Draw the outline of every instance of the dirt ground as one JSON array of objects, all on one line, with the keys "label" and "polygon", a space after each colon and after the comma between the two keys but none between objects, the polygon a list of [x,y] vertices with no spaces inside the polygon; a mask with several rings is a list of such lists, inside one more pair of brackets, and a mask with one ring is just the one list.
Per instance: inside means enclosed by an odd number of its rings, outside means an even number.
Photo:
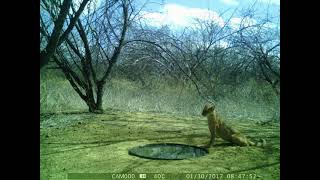
[{"label": "dirt ground", "polygon": [[[40,175],[42,180],[58,180],[67,179],[68,173],[189,173],[220,173],[225,174],[229,173],[240,174],[254,174],[256,179],[275,180],[280,179],[280,127],[279,123],[259,123],[253,120],[239,119],[232,119],[225,121],[240,131],[253,140],[261,138],[266,139],[268,145],[264,148],[254,147],[240,147],[234,146],[218,138],[216,142],[216,146],[209,148],[209,154],[198,158],[182,160],[153,160],[140,158],[128,155],[128,150],[133,147],[153,143],[177,143],[201,146],[207,143],[210,139],[206,118],[200,116],[196,117],[173,114],[164,114],[148,112],[147,113],[137,112],[125,112],[113,110],[108,110],[103,114],[95,115],[83,112],[73,112],[54,114],[41,114],[40,131]],[[184,178],[174,178],[177,179],[186,179]]]}]

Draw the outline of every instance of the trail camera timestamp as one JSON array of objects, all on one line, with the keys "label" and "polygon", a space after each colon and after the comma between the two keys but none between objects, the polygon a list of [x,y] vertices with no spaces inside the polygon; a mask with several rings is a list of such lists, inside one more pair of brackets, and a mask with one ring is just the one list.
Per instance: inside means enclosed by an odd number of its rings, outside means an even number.
[{"label": "trail camera timestamp", "polygon": [[189,174],[185,174],[185,178],[188,179],[255,179],[257,178],[257,174],[245,173],[238,173],[240,174],[232,173],[225,173],[227,174],[221,173],[187,173]]}]

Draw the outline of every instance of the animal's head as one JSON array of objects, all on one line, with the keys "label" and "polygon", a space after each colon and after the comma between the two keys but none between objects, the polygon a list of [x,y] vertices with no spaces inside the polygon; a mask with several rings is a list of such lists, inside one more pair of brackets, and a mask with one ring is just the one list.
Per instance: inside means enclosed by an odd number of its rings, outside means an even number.
[{"label": "animal's head", "polygon": [[214,111],[215,107],[214,105],[210,106],[207,104],[206,104],[202,112],[202,115],[205,116],[209,113]]}]

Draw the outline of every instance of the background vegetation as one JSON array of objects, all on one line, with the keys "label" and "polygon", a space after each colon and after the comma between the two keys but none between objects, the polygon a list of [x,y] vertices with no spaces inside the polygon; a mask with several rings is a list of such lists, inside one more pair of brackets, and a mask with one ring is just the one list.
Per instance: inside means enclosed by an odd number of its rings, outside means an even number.
[{"label": "background vegetation", "polygon": [[[201,106],[206,102],[216,103],[222,113],[239,115],[254,118],[264,117],[266,119],[279,119],[280,73],[280,55],[279,28],[272,25],[274,18],[268,13],[264,16],[255,13],[254,5],[240,11],[240,16],[237,26],[231,23],[234,13],[221,24],[214,19],[194,19],[188,28],[178,29],[167,26],[156,27],[149,25],[141,12],[146,4],[142,5],[133,0],[105,1],[98,6],[95,1],[84,1],[79,4],[73,3],[69,0],[59,1],[50,1],[42,0],[41,4],[40,33],[41,67],[41,112],[77,109],[85,109],[85,104],[91,113],[102,113],[105,108],[110,107],[128,110],[197,114]],[[88,2],[88,9],[86,14],[79,15]],[[68,25],[64,29],[61,23]]]},{"label": "background vegetation", "polygon": [[[143,12],[146,5],[137,0],[105,0],[98,6],[94,0],[73,1],[69,0],[41,0],[40,7],[40,137],[40,179],[65,179],[68,172],[93,173],[138,173],[142,172],[159,173],[199,172],[210,173],[255,173],[259,179],[279,179],[280,161],[280,42],[279,27],[274,25],[275,18],[267,12],[263,15],[257,14],[253,5],[233,13],[227,17],[218,15],[225,20],[222,24],[214,18],[194,19],[188,28],[178,29],[167,26],[152,26]],[[209,154],[203,157],[176,161],[162,161],[146,160],[128,155],[128,150],[136,146],[154,143],[180,143],[201,146],[207,143],[210,138],[206,120],[200,113],[205,103],[214,103],[226,122],[253,140],[266,139],[268,146],[264,148],[254,147],[236,147],[218,137],[216,146],[209,148]],[[236,26],[232,23],[232,19],[238,22]]]},{"label": "background vegetation", "polygon": [[[199,95],[192,83],[184,84],[181,82],[172,82],[164,77],[156,79],[148,75],[143,77],[145,85],[137,79],[128,79],[115,73],[115,74],[105,90],[104,103],[102,107],[116,109],[129,112],[134,112],[138,111],[145,112],[153,112],[172,113],[199,116],[205,102]],[[221,93],[217,97],[217,107],[219,112],[223,115],[232,119],[243,118],[247,118],[253,120],[267,121],[268,120],[279,120],[279,98],[274,92],[270,86],[262,82],[258,82],[250,78],[249,80],[242,82],[235,87],[221,86],[215,88]],[[87,106],[73,89],[63,75],[59,70],[45,70],[41,72],[41,82],[40,86],[41,90],[40,99],[41,109],[41,113],[65,112],[70,111],[87,111]]]}]

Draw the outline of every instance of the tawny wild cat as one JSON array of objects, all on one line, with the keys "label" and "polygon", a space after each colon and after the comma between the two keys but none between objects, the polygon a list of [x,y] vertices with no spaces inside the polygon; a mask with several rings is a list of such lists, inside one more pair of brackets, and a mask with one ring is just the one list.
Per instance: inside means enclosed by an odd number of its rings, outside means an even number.
[{"label": "tawny wild cat", "polygon": [[206,105],[205,106],[202,112],[202,115],[207,117],[208,121],[208,124],[211,135],[211,138],[208,147],[212,146],[215,142],[215,138],[218,137],[222,138],[222,139],[232,143],[239,146],[265,146],[267,142],[263,139],[261,139],[262,142],[255,143],[251,141],[238,131],[225,124],[222,120],[223,119],[216,114],[215,106],[208,107],[210,106]]}]

